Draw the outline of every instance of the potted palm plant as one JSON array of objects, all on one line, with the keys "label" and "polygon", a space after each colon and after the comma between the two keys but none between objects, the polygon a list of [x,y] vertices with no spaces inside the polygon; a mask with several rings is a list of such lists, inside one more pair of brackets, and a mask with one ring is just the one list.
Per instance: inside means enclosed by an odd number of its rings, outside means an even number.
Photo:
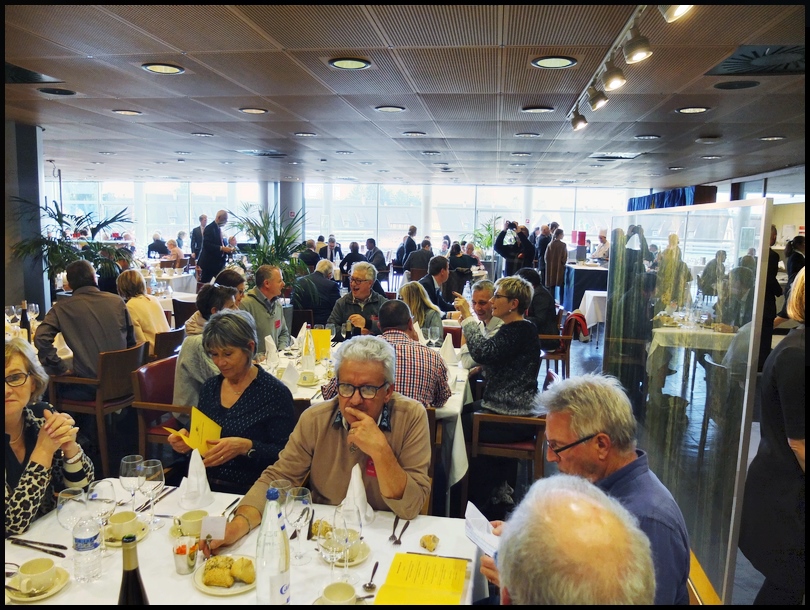
[{"label": "potted palm plant", "polygon": [[501,229],[500,224],[502,216],[494,216],[489,219],[484,221],[481,227],[477,228],[471,233],[465,235],[461,237],[466,240],[473,240],[476,245],[481,248],[485,255],[486,259],[493,259],[493,249],[495,241]]}]

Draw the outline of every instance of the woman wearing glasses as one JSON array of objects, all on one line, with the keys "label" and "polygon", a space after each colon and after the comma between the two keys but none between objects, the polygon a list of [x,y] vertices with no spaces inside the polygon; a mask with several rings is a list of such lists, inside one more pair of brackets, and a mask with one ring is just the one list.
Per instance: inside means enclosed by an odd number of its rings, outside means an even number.
[{"label": "woman wearing glasses", "polygon": [[[467,442],[471,442],[473,413],[479,411],[510,415],[530,416],[534,414],[534,402],[538,389],[537,379],[539,374],[541,347],[534,324],[523,317],[531,302],[533,294],[532,284],[515,275],[497,280],[492,300],[492,315],[504,321],[497,334],[485,337],[466,299],[457,294],[453,305],[461,312],[462,329],[470,354],[475,361],[483,366],[485,385],[482,399],[465,405],[462,412],[462,425]],[[495,495],[508,503],[509,486],[514,487],[516,476],[516,461],[499,458],[477,458],[478,462],[472,466],[470,492],[471,499],[478,507],[484,507],[491,497],[490,489],[493,482],[502,481],[505,473],[507,480],[496,486]],[[533,437],[535,430],[512,426],[482,427],[479,439],[484,442],[503,443],[523,441]],[[500,518],[497,512],[493,515],[489,518]]]},{"label": "woman wearing glasses", "polygon": [[76,441],[78,430],[72,417],[65,413],[56,413],[49,404],[39,401],[48,383],[48,376],[41,366],[31,345],[21,338],[13,338],[5,342],[5,535],[22,533],[27,530],[31,522],[55,508],[55,498],[59,490],[69,487],[83,488],[93,480],[93,463]]}]

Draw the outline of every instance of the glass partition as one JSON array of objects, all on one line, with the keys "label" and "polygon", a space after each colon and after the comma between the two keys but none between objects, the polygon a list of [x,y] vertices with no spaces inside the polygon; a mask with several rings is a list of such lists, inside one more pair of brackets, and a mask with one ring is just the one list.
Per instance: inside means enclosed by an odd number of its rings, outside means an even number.
[{"label": "glass partition", "polygon": [[[764,270],[760,264],[768,248],[771,204],[764,200],[647,211],[613,217],[603,367],[603,373],[617,376],[629,393],[639,428],[637,445],[648,453],[650,467],[671,491],[685,516],[691,547],[717,593],[724,599],[729,595],[736,549],[734,507],[742,469],[747,467],[748,426],[743,422],[750,424],[764,288]],[[660,247],[656,256],[648,250],[653,241]]]}]

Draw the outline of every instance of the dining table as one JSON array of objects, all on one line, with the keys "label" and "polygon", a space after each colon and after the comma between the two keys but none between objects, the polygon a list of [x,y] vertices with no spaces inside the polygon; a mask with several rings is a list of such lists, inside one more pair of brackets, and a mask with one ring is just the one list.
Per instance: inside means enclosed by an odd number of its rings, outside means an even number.
[{"label": "dining table", "polygon": [[607,290],[585,290],[578,309],[583,312],[585,319],[588,328],[596,327],[595,337],[597,350],[599,343],[599,324],[604,323],[606,319],[607,297]]},{"label": "dining table", "polygon": [[576,304],[580,304],[586,290],[607,291],[608,268],[594,263],[579,263],[573,264],[569,263],[565,266],[563,307],[569,312],[573,311]]},{"label": "dining table", "polygon": [[[194,273],[182,273],[169,275],[167,270],[159,270],[154,279],[158,282],[162,282],[171,287],[173,292],[196,293],[197,280]],[[152,277],[153,276],[149,275],[144,278],[147,284],[150,284]]]},{"label": "dining table", "polygon": [[[216,517],[226,514],[228,508],[239,496],[214,491],[209,504],[190,507],[181,505],[182,490],[167,496],[155,505],[155,511],[166,524],[160,529],[147,532],[137,544],[139,568],[146,594],[151,604],[172,605],[203,605],[214,604],[257,605],[256,588],[237,584],[231,589],[200,586],[199,574],[180,575],[176,572],[172,543],[178,531],[171,518],[192,509],[201,509]],[[373,520],[363,526],[361,534],[368,548],[366,558],[352,563],[348,569],[350,578],[356,579],[357,595],[364,595],[362,584],[369,580],[375,562],[380,562],[374,581],[381,588],[397,553],[428,553],[420,544],[420,538],[428,533],[438,536],[439,542],[433,555],[463,559],[467,561],[462,603],[467,605],[488,595],[486,579],[480,574],[480,550],[466,537],[464,519],[420,515],[409,522],[408,530],[401,538],[401,546],[395,546],[389,539],[396,515],[387,511],[375,511]],[[33,523],[28,531],[18,537],[24,539],[66,545],[65,558],[53,558],[57,566],[68,573],[67,583],[51,595],[41,595],[34,603],[46,605],[116,605],[122,578],[122,555],[120,543],[109,545],[110,555],[103,560],[101,578],[88,583],[79,583],[74,580],[73,554],[70,532],[60,526],[54,510]],[[336,566],[333,576],[328,563],[320,556],[315,539],[308,540],[302,535],[301,548],[309,559],[307,565],[290,567],[290,604],[309,605],[319,603],[323,588],[342,574],[343,566]],[[5,539],[5,561],[21,564],[29,560],[50,556],[28,547],[15,545]],[[255,529],[232,546],[223,548],[220,553],[255,557],[259,528]],[[335,507],[315,504],[314,518],[333,522]],[[111,479],[120,501],[130,497],[116,479]],[[203,569],[202,553],[198,556],[195,572]],[[136,506],[146,498],[140,493],[136,492]],[[131,509],[128,504],[115,508],[118,512]],[[291,552],[295,550],[299,539],[291,540]],[[406,522],[401,519],[397,531],[401,530]],[[375,600],[370,599],[358,603],[373,604]]]}]

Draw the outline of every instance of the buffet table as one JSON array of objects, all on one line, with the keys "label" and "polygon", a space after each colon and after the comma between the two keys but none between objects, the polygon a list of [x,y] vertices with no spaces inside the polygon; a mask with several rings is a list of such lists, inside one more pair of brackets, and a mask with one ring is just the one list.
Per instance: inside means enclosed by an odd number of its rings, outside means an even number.
[{"label": "buffet table", "polygon": [[[476,546],[465,537],[464,520],[420,515],[413,520],[397,548],[388,539],[394,520],[394,513],[378,510],[372,523],[362,529],[363,538],[370,548],[369,557],[348,571],[361,582],[367,582],[375,562],[380,561],[375,583],[382,585],[396,553],[427,552],[419,546],[420,537],[426,534],[436,534],[441,539],[436,554],[469,559],[462,601],[467,604],[488,595],[486,583],[478,569],[480,555]],[[180,575],[176,573],[173,556],[171,519],[165,518],[166,524],[162,529],[150,532],[137,545],[140,572],[150,604],[173,605],[209,605],[227,601],[227,605],[255,605],[257,601],[255,588],[224,599],[220,596],[228,593],[228,589],[215,588],[210,594],[195,588],[194,575]],[[112,555],[104,560],[101,579],[83,585],[73,580],[73,549],[65,551],[65,559],[53,558],[57,565],[69,573],[70,578],[65,587],[49,597],[39,600],[40,604],[81,606],[86,605],[109,605],[117,602],[122,572],[122,554],[120,548],[111,548]],[[330,566],[318,554],[315,539],[302,541],[302,548],[312,560],[305,566],[291,566],[290,604],[309,606],[319,600],[323,587],[330,582]],[[71,545],[71,534],[60,526],[54,511],[34,523],[21,538]],[[19,563],[48,555],[29,548],[14,545],[5,540],[5,561]],[[225,552],[255,557],[258,527]],[[180,494],[178,490],[156,505],[157,514],[180,515],[190,509],[180,507]],[[214,500],[210,505],[197,507],[206,510],[210,515],[219,516],[238,496],[214,492]],[[315,517],[332,521],[334,506],[315,505]],[[130,497],[113,478],[119,499]],[[139,492],[136,496],[136,504],[140,504],[144,499]],[[115,510],[121,511],[130,509],[128,504]],[[358,584],[358,595],[364,594]],[[198,559],[198,570],[203,561]]]},{"label": "buffet table", "polygon": [[565,285],[563,306],[567,312],[573,311],[576,305],[581,303],[584,294],[586,290],[607,291],[608,270],[606,267],[575,264],[567,264],[565,270]]}]

